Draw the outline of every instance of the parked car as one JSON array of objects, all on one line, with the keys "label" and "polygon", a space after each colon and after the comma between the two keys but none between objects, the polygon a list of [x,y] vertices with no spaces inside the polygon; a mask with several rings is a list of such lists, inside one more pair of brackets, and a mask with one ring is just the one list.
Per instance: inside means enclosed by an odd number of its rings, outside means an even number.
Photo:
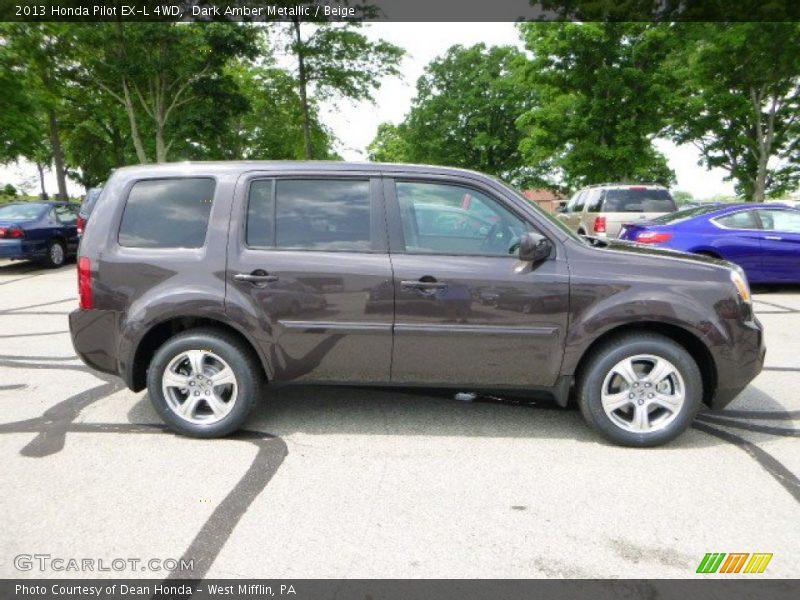
[{"label": "parked car", "polygon": [[12,203],[0,206],[0,258],[19,260],[31,259],[43,261],[47,266],[53,268],[62,266],[70,256],[77,254],[78,238],[76,225],[78,209],[76,205],[65,202],[49,202],[41,201]]},{"label": "parked car", "polygon": [[88,190],[82,202],[77,220],[77,227],[78,235],[82,236],[83,232],[97,201],[102,191],[102,187],[95,187]]},{"label": "parked car", "polygon": [[588,187],[578,191],[570,199],[557,213],[557,217],[571,229],[579,234],[604,238],[616,238],[623,223],[636,219],[641,220],[648,220],[677,210],[677,204],[667,189],[658,185],[603,184]]},{"label": "parked car", "polygon": [[775,204],[747,204],[701,207],[681,211],[643,223],[625,224],[621,239],[719,258],[738,264],[745,272],[750,282],[763,283],[800,282],[800,210]]},{"label": "parked car", "polygon": [[[615,443],[648,447],[670,441],[687,428],[702,404],[723,408],[761,371],[765,352],[762,329],[753,313],[748,285],[740,268],[721,261],[621,242],[582,238],[495,179],[471,171],[425,166],[307,162],[223,162],[147,165],[120,169],[111,176],[83,235],[78,262],[80,307],[70,314],[70,329],[77,354],[91,368],[120,376],[134,392],[147,388],[156,411],[176,431],[198,437],[224,436],[242,426],[265,386],[312,383],[478,390],[510,389],[549,394],[564,407],[572,390],[588,424]],[[490,230],[466,237],[423,234],[417,219],[438,204],[446,221],[466,192],[494,216]],[[299,303],[291,311],[273,310],[274,298],[298,281],[310,303]],[[525,310],[505,309],[506,297]],[[494,290],[494,301],[481,301],[486,290]]]}]

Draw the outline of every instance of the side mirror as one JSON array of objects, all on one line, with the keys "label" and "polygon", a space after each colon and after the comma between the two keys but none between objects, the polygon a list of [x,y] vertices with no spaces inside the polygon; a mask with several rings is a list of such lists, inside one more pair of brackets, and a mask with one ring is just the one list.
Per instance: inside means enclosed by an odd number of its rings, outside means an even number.
[{"label": "side mirror", "polygon": [[566,201],[560,201],[558,204],[557,209],[556,207],[555,212],[559,213],[563,213],[566,209],[567,203]]},{"label": "side mirror", "polygon": [[541,262],[550,256],[552,249],[552,244],[549,239],[542,235],[534,232],[527,232],[521,235],[518,256],[521,261],[527,261],[535,263]]}]

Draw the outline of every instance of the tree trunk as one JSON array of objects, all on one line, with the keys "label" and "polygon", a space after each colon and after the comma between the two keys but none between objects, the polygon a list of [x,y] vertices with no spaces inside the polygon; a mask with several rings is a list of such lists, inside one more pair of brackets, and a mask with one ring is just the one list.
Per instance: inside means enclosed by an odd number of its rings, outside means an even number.
[{"label": "tree trunk", "polygon": [[40,162],[36,161],[36,165],[39,176],[40,185],[41,191],[41,200],[48,200],[48,195],[46,189],[44,175],[44,165]]},{"label": "tree trunk", "polygon": [[58,188],[58,195],[60,200],[65,201],[68,199],[68,195],[66,181],[66,173],[64,157],[60,139],[59,126],[55,110],[51,108],[48,111],[48,117],[50,133],[50,138]]},{"label": "tree trunk", "polygon": [[302,106],[303,120],[304,151],[306,159],[312,159],[313,153],[310,125],[310,112],[307,95],[307,79],[299,20],[295,19],[292,22],[295,34],[296,48],[298,63],[299,92]]},{"label": "tree trunk", "polygon": [[127,82],[123,79],[123,88],[126,112],[128,116],[131,130],[131,135],[139,164],[146,164],[148,161],[138,128],[133,102],[131,98],[130,91],[128,87]]},{"label": "tree trunk", "polygon": [[756,140],[758,149],[757,156],[757,166],[753,188],[752,202],[762,203],[765,201],[768,172],[768,165],[774,139],[774,123],[778,102],[777,96],[773,97],[767,116],[766,129],[762,121],[762,112],[766,94],[765,88],[759,90],[751,89],[750,94],[754,112]]},{"label": "tree trunk", "polygon": [[159,164],[167,161],[167,149],[164,140],[164,124],[159,122],[156,125],[155,139],[156,143],[156,160]]},{"label": "tree trunk", "polygon": [[112,141],[115,161],[115,166],[120,167],[125,166],[126,162],[125,155],[125,143],[119,128],[114,125],[112,125],[110,129],[110,137]]}]

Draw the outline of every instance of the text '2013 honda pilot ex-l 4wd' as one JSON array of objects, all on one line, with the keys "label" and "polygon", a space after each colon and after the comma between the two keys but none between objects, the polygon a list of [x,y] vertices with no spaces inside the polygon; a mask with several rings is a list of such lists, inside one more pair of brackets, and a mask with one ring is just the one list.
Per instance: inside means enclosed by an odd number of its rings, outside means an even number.
[{"label": "text '2013 honda pilot ex-l 4wd'", "polygon": [[562,407],[574,396],[590,426],[615,443],[648,447],[669,441],[686,429],[702,404],[723,408],[761,371],[765,352],[761,326],[754,316],[747,282],[739,267],[717,260],[619,242],[585,239],[567,229],[500,182],[475,172],[426,166],[334,163],[233,162],[153,165],[118,169],[110,178],[83,235],[78,260],[80,307],[69,316],[74,347],[87,366],[122,377],[132,391],[147,389],[156,411],[174,430],[197,437],[223,436],[242,426],[266,384],[325,384],[549,392]]}]

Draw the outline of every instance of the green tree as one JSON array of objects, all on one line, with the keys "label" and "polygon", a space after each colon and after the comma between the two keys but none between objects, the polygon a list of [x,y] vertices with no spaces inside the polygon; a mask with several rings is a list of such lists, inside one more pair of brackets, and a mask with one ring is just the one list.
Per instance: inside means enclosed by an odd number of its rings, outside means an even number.
[{"label": "green tree", "polygon": [[414,162],[412,149],[406,138],[406,132],[407,128],[405,124],[395,125],[391,123],[385,122],[378,125],[376,136],[368,146],[367,151],[369,160],[376,162]]},{"label": "green tree", "polygon": [[336,23],[324,22],[307,24],[295,18],[288,23],[288,40],[283,49],[293,57],[296,63],[297,88],[301,102],[303,118],[304,156],[308,159],[318,157],[313,141],[313,104],[310,98],[312,93],[318,101],[339,97],[356,101],[373,100],[373,92],[379,88],[383,77],[399,75],[398,65],[405,52],[401,48],[382,40],[373,43],[359,31],[357,22]]},{"label": "green tree", "polygon": [[667,116],[665,99],[672,91],[672,77],[661,68],[671,49],[672,41],[668,27],[659,24],[639,23],[527,23],[519,27],[527,48],[533,55],[523,78],[539,102],[517,121],[525,134],[520,146],[524,156],[536,174],[550,182],[574,187],[610,181],[644,181],[668,184],[675,180],[664,156],[653,147],[652,138],[664,128]]},{"label": "green tree", "polygon": [[693,143],[700,151],[706,166],[723,168],[734,181],[737,193],[749,201],[763,202],[766,196],[777,196],[797,186],[800,176],[800,63],[800,23],[692,23],[676,26],[675,36],[681,41],[667,66],[679,83],[675,91],[670,132],[677,143]]},{"label": "green tree", "polygon": [[679,207],[687,203],[694,201],[695,199],[692,193],[682,190],[675,190],[672,195]]},{"label": "green tree", "polygon": [[[246,103],[226,78],[225,67],[237,58],[254,58],[259,49],[257,37],[261,29],[242,24],[222,22],[195,24],[161,23],[128,23],[116,22],[82,29],[82,47],[81,76],[85,84],[97,86],[117,102],[127,116],[129,132],[139,163],[147,163],[153,154],[157,162],[166,162],[174,145],[179,144],[190,147],[196,140],[198,129],[224,126],[225,120],[232,113],[246,109]],[[152,144],[145,140],[145,133],[152,134]],[[197,118],[198,112],[207,117],[205,121]],[[188,122],[193,124],[188,131],[184,125]]]},{"label": "green tree", "polygon": [[[68,80],[67,75],[74,46],[68,25],[59,23],[30,24],[26,23],[5,23],[0,30],[0,81],[3,91],[3,115],[0,119],[1,161],[6,162],[22,157],[34,162],[42,175],[45,167],[54,164],[60,199],[67,199],[66,177],[67,167],[62,141],[62,118],[64,110],[64,97]],[[42,195],[46,195],[42,182]]]},{"label": "green tree", "polygon": [[[217,157],[225,159],[300,159],[305,156],[304,141],[304,118],[303,107],[292,75],[283,70],[274,67],[256,66],[246,62],[242,62],[231,67],[228,72],[247,101],[250,109],[231,118],[209,151]],[[312,144],[318,158],[337,158],[332,148],[333,138],[329,131],[318,121],[316,107],[311,103],[309,115]]]},{"label": "green tree", "polygon": [[405,122],[399,128],[383,127],[372,146],[375,154],[400,153],[400,160],[461,167],[474,169],[517,181],[528,176],[519,148],[521,134],[516,124],[517,118],[534,106],[534,95],[519,82],[517,71],[525,62],[524,54],[512,47],[487,47],[481,43],[470,47],[453,46],[443,55],[430,63],[417,83],[417,94]]}]

